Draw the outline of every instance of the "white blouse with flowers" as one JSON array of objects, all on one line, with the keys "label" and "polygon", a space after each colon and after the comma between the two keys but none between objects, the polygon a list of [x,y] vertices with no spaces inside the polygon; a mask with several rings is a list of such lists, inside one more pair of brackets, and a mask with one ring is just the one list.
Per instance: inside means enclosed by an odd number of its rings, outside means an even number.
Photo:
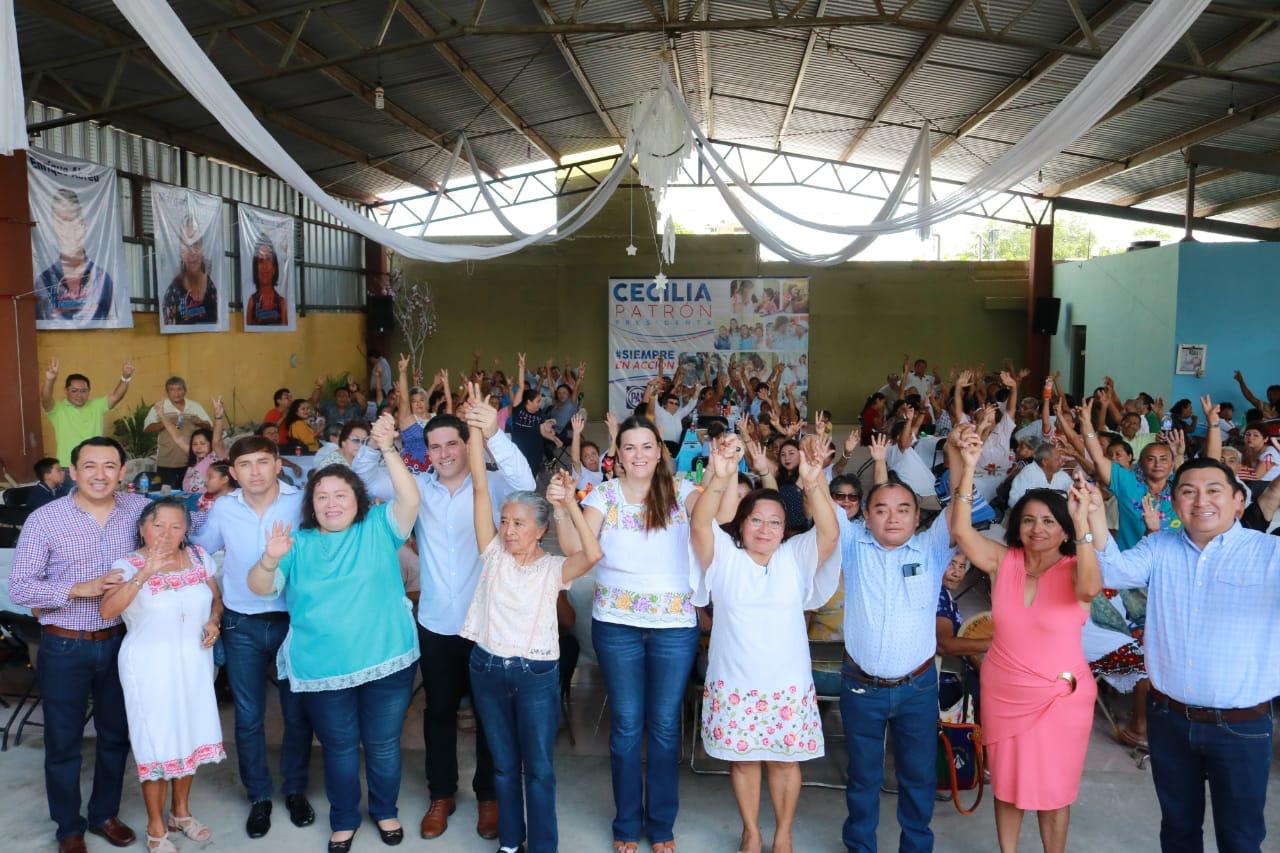
[{"label": "white blouse with flowers", "polygon": [[689,521],[684,502],[697,489],[688,480],[676,480],[677,501],[666,528],[649,530],[644,527],[644,505],[627,503],[619,480],[606,481],[594,489],[584,501],[584,507],[594,508],[604,516],[599,536],[603,557],[595,569],[596,580],[592,614],[594,619],[619,624],[650,628],[695,626],[696,619],[689,582]]}]

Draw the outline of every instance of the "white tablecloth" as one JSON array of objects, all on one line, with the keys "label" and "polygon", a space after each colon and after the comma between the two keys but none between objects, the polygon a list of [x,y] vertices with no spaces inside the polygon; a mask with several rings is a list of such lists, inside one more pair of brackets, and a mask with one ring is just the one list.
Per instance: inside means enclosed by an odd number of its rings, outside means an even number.
[{"label": "white tablecloth", "polygon": [[8,612],[28,616],[32,615],[30,609],[13,603],[10,599],[8,590],[10,573],[16,549],[0,549],[0,612]]}]

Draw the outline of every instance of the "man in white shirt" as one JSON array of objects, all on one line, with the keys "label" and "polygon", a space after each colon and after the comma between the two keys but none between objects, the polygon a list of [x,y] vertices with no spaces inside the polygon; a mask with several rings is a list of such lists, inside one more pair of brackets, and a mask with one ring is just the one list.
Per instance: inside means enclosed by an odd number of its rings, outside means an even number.
[{"label": "man in white shirt", "polygon": [[941,384],[941,380],[937,376],[936,371],[932,374],[927,373],[928,367],[926,359],[917,359],[914,363],[913,368],[908,371],[909,356],[904,354],[902,389],[901,393],[904,397],[912,388],[919,393],[922,400],[928,400],[935,384]]},{"label": "man in white shirt", "polygon": [[1051,442],[1043,442],[1036,447],[1032,462],[1028,464],[1015,476],[1010,488],[1009,505],[1013,507],[1027,491],[1034,489],[1051,489],[1066,494],[1072,486],[1072,479],[1061,467],[1061,457],[1056,447]]},{"label": "man in white shirt", "polygon": [[677,455],[683,434],[682,422],[694,409],[697,405],[703,385],[698,383],[688,401],[682,406],[678,397],[673,393],[665,393],[658,397],[656,406],[652,394],[649,399],[649,413],[673,456]]},{"label": "man in white shirt", "polygon": [[[455,805],[458,777],[457,752],[457,710],[469,688],[469,657],[474,643],[459,636],[480,575],[481,563],[475,535],[472,485],[466,444],[470,429],[481,429],[498,470],[488,479],[496,524],[502,504],[513,491],[536,489],[530,466],[509,436],[497,429],[497,411],[485,402],[472,402],[466,410],[466,421],[452,415],[438,415],[427,424],[424,434],[432,469],[415,477],[422,496],[416,530],[421,577],[418,619],[425,701],[424,730],[426,769],[431,804],[419,827],[424,839],[444,834]],[[477,831],[483,838],[496,839],[498,818],[493,761],[478,718],[476,722],[476,771],[472,784],[478,803]],[[371,496],[388,501],[392,496],[391,483],[378,452],[365,445],[355,457],[351,468],[365,482]]]}]

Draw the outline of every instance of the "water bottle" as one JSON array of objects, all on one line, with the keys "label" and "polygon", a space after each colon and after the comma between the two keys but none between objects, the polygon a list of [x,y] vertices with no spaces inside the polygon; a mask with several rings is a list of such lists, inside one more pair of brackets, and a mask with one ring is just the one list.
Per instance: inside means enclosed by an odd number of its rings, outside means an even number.
[{"label": "water bottle", "polygon": [[150,482],[148,475],[144,472],[140,477],[138,481],[138,491],[144,495],[148,494]]},{"label": "water bottle", "polygon": [[694,481],[696,485],[701,486],[703,478],[703,462],[701,458],[696,462]]}]

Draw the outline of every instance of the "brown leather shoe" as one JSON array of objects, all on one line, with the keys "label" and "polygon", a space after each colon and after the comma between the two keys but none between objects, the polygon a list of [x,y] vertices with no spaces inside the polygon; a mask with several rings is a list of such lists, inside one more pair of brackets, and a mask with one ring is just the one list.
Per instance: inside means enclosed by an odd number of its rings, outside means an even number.
[{"label": "brown leather shoe", "polygon": [[433,800],[428,810],[421,821],[420,830],[421,837],[425,839],[437,838],[447,830],[448,819],[456,810],[456,804],[453,798]]},{"label": "brown leather shoe", "polygon": [[69,835],[58,840],[59,853],[87,853],[87,849],[83,835]]},{"label": "brown leather shoe", "polygon": [[110,817],[98,827],[90,827],[90,832],[103,838],[115,847],[127,847],[132,845],[137,841],[134,831],[116,817]]},{"label": "brown leather shoe", "polygon": [[478,817],[476,829],[479,836],[488,840],[492,840],[498,838],[498,804],[496,800],[478,801]]}]

